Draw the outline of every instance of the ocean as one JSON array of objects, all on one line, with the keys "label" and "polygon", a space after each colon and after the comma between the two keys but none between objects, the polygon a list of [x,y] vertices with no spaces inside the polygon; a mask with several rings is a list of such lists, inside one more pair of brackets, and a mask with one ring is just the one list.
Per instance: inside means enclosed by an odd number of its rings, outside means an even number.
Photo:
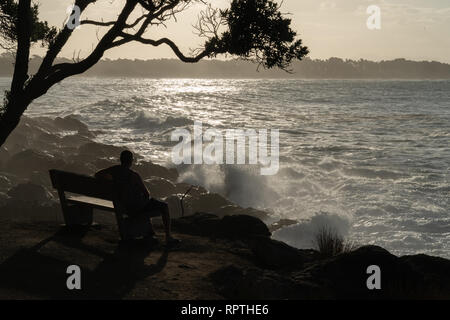
[{"label": "ocean", "polygon": [[[96,132],[99,142],[129,147],[156,163],[171,167],[171,151],[174,145],[170,138],[173,128],[191,129],[194,121],[202,121],[204,128],[229,129],[280,129],[280,169],[275,176],[263,176],[251,165],[183,165],[178,167],[182,181],[203,186],[226,197],[244,207],[252,207],[268,211],[274,221],[281,219],[294,219],[300,222],[277,231],[272,236],[300,248],[311,248],[314,231],[323,224],[333,227],[355,244],[374,244],[382,246],[395,254],[425,253],[450,258],[450,81],[342,80],[249,80],[88,78],[78,77],[63,81],[31,105],[26,114],[31,117],[46,116],[51,117],[73,115],[88,125],[91,130]],[[7,89],[10,79],[0,77],[0,89]]]}]

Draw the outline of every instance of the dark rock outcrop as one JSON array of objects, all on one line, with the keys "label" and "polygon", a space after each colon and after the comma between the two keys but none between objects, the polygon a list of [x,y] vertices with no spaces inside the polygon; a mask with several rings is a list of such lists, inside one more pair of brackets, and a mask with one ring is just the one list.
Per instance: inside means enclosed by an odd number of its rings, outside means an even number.
[{"label": "dark rock outcrop", "polygon": [[183,217],[176,219],[172,220],[172,227],[179,232],[188,234],[204,236],[215,236],[216,234],[217,225],[219,224],[220,218],[213,214],[200,212],[193,215]]},{"label": "dark rock outcrop", "polygon": [[[400,299],[409,298],[418,299],[450,296],[450,287],[448,283],[438,289],[436,285],[446,277],[440,274],[436,283],[431,280],[429,272],[424,269],[414,268],[411,262],[393,255],[383,248],[376,246],[365,246],[351,252],[342,254],[326,260],[318,261],[309,267],[295,274],[297,280],[317,282],[321,287],[328,287],[336,299]],[[367,286],[367,280],[369,276],[367,269],[371,264],[379,267],[381,271],[381,290],[369,290]],[[439,262],[439,266],[431,270],[447,269],[449,260],[441,259],[447,263]]]},{"label": "dark rock outcrop", "polygon": [[[244,268],[232,265],[220,268],[210,276],[217,290],[227,298],[246,299],[450,299],[449,269],[450,261],[445,259],[423,255],[397,257],[380,247],[374,246],[364,246],[352,252],[344,253],[330,259],[323,260],[315,259],[312,254],[307,265],[298,264],[296,269],[279,271],[262,268]],[[367,280],[370,275],[366,271],[370,265],[378,265],[381,271],[381,290],[369,290],[367,286]]]},{"label": "dark rock outcrop", "polygon": [[299,269],[306,263],[319,259],[319,253],[314,250],[301,250],[290,246],[283,242],[266,237],[256,237],[248,244],[257,260],[262,266],[273,269],[287,268],[288,269]]},{"label": "dark rock outcrop", "polygon": [[52,194],[41,185],[33,184],[35,183],[23,183],[16,186],[10,189],[7,193],[12,199],[12,201],[26,203],[46,203],[52,199]]},{"label": "dark rock outcrop", "polygon": [[228,216],[224,216],[219,223],[218,228],[218,233],[224,235],[232,237],[239,238],[261,237],[269,237],[271,234],[266,225],[258,218],[252,216],[246,215],[230,215]]},{"label": "dark rock outcrop", "polygon": [[10,153],[9,152],[4,146],[0,147],[0,169],[2,169],[6,164],[10,157]]},{"label": "dark rock outcrop", "polygon": [[255,217],[244,215],[237,215],[225,216],[221,218],[213,214],[199,212],[193,215],[182,217],[173,221],[173,226],[180,232],[217,238],[221,237],[225,238],[244,239],[248,239],[254,237],[268,237],[271,235],[266,225],[259,219]]},{"label": "dark rock outcrop", "polygon": [[133,168],[142,176],[144,180],[153,176],[155,177],[159,177],[173,181],[176,181],[178,177],[178,173],[176,169],[174,168],[169,168],[169,169],[159,165],[152,163],[148,161],[142,161]]},{"label": "dark rock outcrop", "polygon": [[272,271],[255,268],[243,268],[232,265],[228,265],[210,274],[210,278],[217,289],[225,298],[232,299],[249,299],[272,300],[297,299],[313,299],[319,296],[326,297],[324,290],[313,283],[302,281],[294,281],[291,277],[278,273]]},{"label": "dark rock outcrop", "polygon": [[6,166],[9,172],[17,175],[23,177],[29,177],[34,171],[41,172],[48,174],[49,168],[59,168],[64,166],[64,161],[46,153],[34,150],[29,149],[13,155],[9,160]]}]

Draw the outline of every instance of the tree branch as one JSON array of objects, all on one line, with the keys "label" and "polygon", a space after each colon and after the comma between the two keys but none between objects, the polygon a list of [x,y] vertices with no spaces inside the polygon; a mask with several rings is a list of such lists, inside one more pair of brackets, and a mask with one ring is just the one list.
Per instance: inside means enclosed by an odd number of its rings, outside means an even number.
[{"label": "tree branch", "polygon": [[[45,57],[35,77],[43,77],[49,70],[57,56],[67,42],[71,35],[73,31],[71,28],[64,27],[56,37],[54,41],[50,45]],[[96,1],[97,0],[76,0],[74,5],[79,6],[81,14],[85,10],[87,6]]]},{"label": "tree branch", "polygon": [[27,88],[31,97],[34,98],[38,97],[47,92],[50,87],[66,78],[74,75],[83,73],[98,62],[114,40],[121,32],[126,25],[126,22],[129,16],[133,11],[137,4],[136,0],[127,0],[126,3],[113,27],[107,32],[99,42],[96,47],[90,55],[84,59],[76,63],[61,63],[50,67],[42,79],[33,79],[33,83]]},{"label": "tree branch", "polygon": [[111,47],[119,46],[127,42],[134,41],[154,46],[156,47],[164,44],[168,45],[179,59],[184,62],[189,63],[195,63],[206,57],[211,53],[206,49],[201,52],[197,55],[193,57],[188,57],[184,55],[175,43],[171,40],[167,38],[163,38],[156,40],[143,38],[139,36],[127,34],[122,32],[120,35],[123,39],[117,41],[113,43]]}]

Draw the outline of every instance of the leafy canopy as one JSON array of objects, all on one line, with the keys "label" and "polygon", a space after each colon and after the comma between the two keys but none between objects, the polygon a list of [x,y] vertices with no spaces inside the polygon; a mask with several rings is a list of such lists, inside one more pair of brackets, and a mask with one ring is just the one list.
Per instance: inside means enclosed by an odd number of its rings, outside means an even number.
[{"label": "leafy canopy", "polygon": [[[11,0],[0,0],[0,36],[5,42],[0,42],[0,46],[8,50],[13,50],[17,41],[18,31],[18,5],[17,1]],[[31,9],[30,21],[31,29],[31,43],[35,43],[41,40],[43,46],[49,44],[56,35],[57,31],[55,27],[50,27],[46,21],[40,21],[38,16],[39,14],[39,5],[33,2]]]},{"label": "leafy canopy", "polygon": [[267,68],[278,67],[285,70],[295,58],[300,60],[309,53],[308,47],[302,46],[302,39],[295,40],[297,33],[290,28],[291,19],[285,18],[279,10],[278,4],[270,0],[233,0],[229,9],[220,12],[228,28],[221,36],[214,37],[207,43],[206,47],[215,54],[227,53],[232,55],[236,55],[244,59],[254,61]]}]

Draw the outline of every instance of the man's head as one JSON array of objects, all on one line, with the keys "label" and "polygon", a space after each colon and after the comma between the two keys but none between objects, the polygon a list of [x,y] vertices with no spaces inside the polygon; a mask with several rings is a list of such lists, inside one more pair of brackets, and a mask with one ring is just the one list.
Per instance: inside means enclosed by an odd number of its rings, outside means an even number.
[{"label": "man's head", "polygon": [[120,157],[121,165],[124,166],[125,166],[129,168],[132,166],[133,160],[133,155],[131,151],[126,150],[122,152],[121,153]]}]

